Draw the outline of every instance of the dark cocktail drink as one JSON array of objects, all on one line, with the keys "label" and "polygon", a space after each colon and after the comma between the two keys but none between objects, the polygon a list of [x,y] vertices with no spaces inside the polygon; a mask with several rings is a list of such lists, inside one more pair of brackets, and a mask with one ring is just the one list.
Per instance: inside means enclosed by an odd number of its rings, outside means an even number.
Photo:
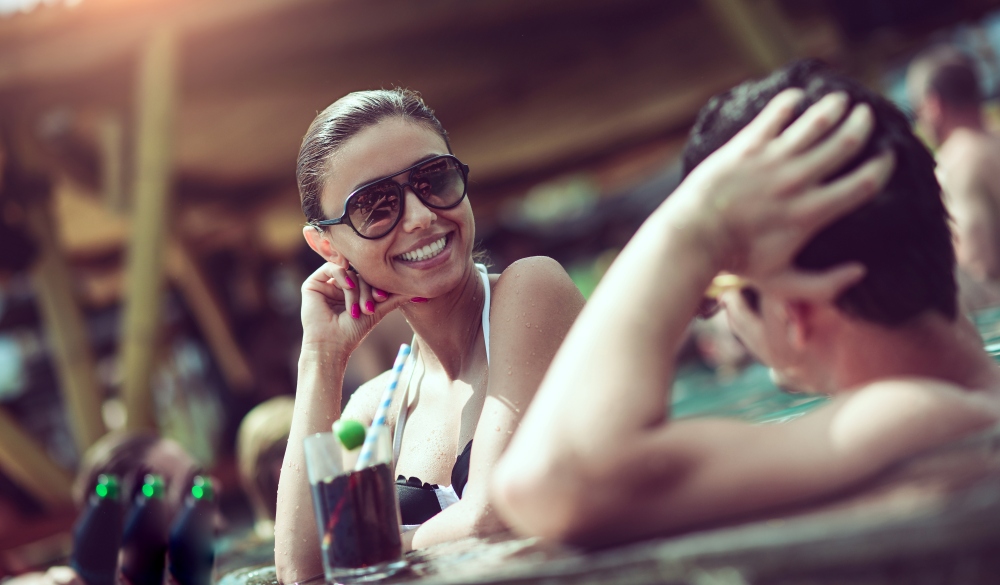
[{"label": "dark cocktail drink", "polygon": [[340,475],[312,484],[314,506],[322,535],[322,549],[326,566],[332,568],[361,569],[399,560],[401,556],[401,545],[394,482],[388,464],[382,463],[360,470]]}]

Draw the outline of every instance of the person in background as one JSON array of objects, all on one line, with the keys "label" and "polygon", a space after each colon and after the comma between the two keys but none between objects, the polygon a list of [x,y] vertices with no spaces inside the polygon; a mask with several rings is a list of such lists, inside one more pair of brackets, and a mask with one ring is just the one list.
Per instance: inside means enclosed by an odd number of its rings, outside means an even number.
[{"label": "person in background", "polygon": [[253,408],[243,419],[237,432],[237,459],[241,484],[249,499],[254,513],[254,532],[260,539],[273,540],[278,485],[282,463],[290,431],[294,399],[288,396],[280,396],[268,400]]},{"label": "person in background", "polygon": [[969,56],[950,46],[936,46],[918,55],[910,65],[907,78],[908,94],[921,132],[937,149],[938,177],[944,191],[946,204],[953,221],[961,294],[965,308],[972,310],[1000,303],[1000,139],[985,127],[982,110],[983,95],[975,64]]},{"label": "person in background", "polygon": [[[72,486],[73,499],[77,509],[83,509],[90,494],[102,474],[114,475],[120,478],[121,494],[124,499],[134,496],[146,474],[155,474],[163,477],[165,488],[164,500],[166,504],[168,518],[174,518],[183,505],[184,495],[194,476],[200,473],[200,467],[188,453],[175,441],[163,438],[151,432],[128,432],[121,431],[108,433],[92,445],[84,455]],[[52,566],[47,571],[29,573],[4,581],[4,585],[86,585],[73,569],[67,566]]]},{"label": "person in background", "polygon": [[[908,119],[883,97],[817,63],[801,62],[713,98],[700,113],[684,152],[686,179],[640,229],[609,270],[568,335],[493,477],[493,500],[502,518],[518,532],[587,545],[602,545],[683,530],[832,495],[909,456],[995,425],[1000,416],[1000,369],[984,351],[976,329],[957,309],[951,236],[930,153],[912,133]],[[833,396],[828,404],[788,423],[763,425],[720,419],[668,420],[674,354],[707,289],[722,271],[741,278],[720,295],[732,329],[762,361],[772,367],[783,387]]]}]

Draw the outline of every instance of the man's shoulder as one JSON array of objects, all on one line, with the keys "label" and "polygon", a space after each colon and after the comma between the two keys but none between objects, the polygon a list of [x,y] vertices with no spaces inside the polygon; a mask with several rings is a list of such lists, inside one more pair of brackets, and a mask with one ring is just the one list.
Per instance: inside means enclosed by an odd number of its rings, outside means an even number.
[{"label": "man's shoulder", "polygon": [[985,132],[963,131],[955,131],[940,148],[938,160],[943,170],[950,174],[954,173],[969,172],[982,173],[987,172],[993,174],[1000,172],[1000,136]]},{"label": "man's shoulder", "polygon": [[840,398],[843,408],[842,415],[848,418],[858,418],[880,419],[891,425],[927,424],[932,426],[977,427],[1000,421],[1000,388],[967,389],[945,380],[926,377],[896,377],[874,381]]}]

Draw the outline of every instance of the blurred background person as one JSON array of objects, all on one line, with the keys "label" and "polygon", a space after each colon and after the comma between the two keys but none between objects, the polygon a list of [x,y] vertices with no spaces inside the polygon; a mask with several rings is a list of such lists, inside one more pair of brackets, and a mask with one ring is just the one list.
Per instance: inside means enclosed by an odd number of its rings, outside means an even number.
[{"label": "blurred background person", "polygon": [[291,424],[294,400],[291,396],[280,396],[268,400],[253,408],[241,422],[237,436],[237,457],[241,485],[250,501],[254,516],[253,530],[257,537],[270,540],[274,539],[274,522],[276,511],[277,488]]},{"label": "blurred background person", "polygon": [[[201,473],[201,468],[176,442],[145,432],[117,432],[106,435],[91,447],[85,455],[73,485],[73,497],[77,510],[83,511],[101,475],[115,476],[118,480],[119,496],[127,512],[148,473],[158,476],[163,479],[167,528],[184,505],[184,500],[194,477]],[[86,585],[73,569],[64,565],[56,565],[43,572],[27,573],[6,582],[14,585]]]},{"label": "blurred background person", "polygon": [[977,309],[996,304],[1000,299],[1000,139],[986,128],[983,110],[983,94],[976,64],[972,58],[955,47],[941,44],[922,53],[910,64],[907,83],[918,127],[937,149],[938,172],[953,225],[963,303],[967,309]]}]

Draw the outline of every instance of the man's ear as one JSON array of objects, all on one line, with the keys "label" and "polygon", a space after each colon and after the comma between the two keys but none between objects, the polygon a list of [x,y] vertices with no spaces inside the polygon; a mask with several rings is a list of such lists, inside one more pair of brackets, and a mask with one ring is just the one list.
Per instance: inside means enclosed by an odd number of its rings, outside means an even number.
[{"label": "man's ear", "polygon": [[943,107],[942,102],[939,96],[933,93],[928,93],[924,98],[921,107],[926,118],[933,123],[937,123],[941,118],[943,114]]},{"label": "man's ear", "polygon": [[782,302],[782,308],[785,319],[788,342],[795,349],[801,351],[814,335],[816,330],[815,318],[817,314],[817,308],[812,302],[803,300],[790,299]]},{"label": "man's ear", "polygon": [[330,240],[326,237],[324,232],[311,225],[307,225],[303,227],[303,235],[309,247],[327,261],[340,266],[346,270],[349,265],[347,258],[336,248],[333,245]]}]

